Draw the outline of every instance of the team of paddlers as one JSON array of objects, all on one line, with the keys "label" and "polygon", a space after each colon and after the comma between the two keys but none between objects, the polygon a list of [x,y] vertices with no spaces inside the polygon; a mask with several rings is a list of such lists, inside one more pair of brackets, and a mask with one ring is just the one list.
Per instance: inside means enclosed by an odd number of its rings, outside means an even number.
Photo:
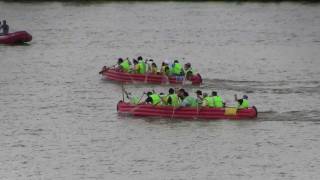
[{"label": "team of paddlers", "polygon": [[[125,91],[124,92],[130,101],[130,103],[135,105],[147,103],[156,106],[172,106],[177,108],[182,107],[195,107],[199,108],[199,107],[222,108],[226,107],[226,104],[221,97],[217,93],[215,90],[210,93],[212,94],[204,93],[200,90],[195,91],[196,97],[190,95],[184,88],[178,89],[169,88],[168,94],[160,93],[156,93],[155,91],[151,91],[146,93],[147,97],[144,101],[141,101],[142,97],[138,98],[137,96],[133,96]],[[237,108],[240,109],[244,109],[249,108],[249,103],[247,94],[242,96],[244,97],[239,100],[235,94],[235,100],[238,103]]]},{"label": "team of paddlers", "polygon": [[[176,89],[170,88],[167,94],[162,93],[158,93],[154,91],[144,92],[140,98],[129,93],[127,93],[123,88],[123,91],[126,95],[132,105],[147,104],[151,104],[155,106],[172,106],[177,108],[184,107],[197,107],[222,108],[226,107],[226,104],[216,91],[212,91],[210,94],[204,93],[200,90],[195,91],[195,97],[191,95],[184,89]],[[187,63],[182,66],[179,61],[180,60],[175,59],[171,62],[167,60],[162,62],[160,69],[156,64],[153,59],[145,59],[140,56],[135,59],[130,60],[129,58],[119,58],[116,65],[110,68],[123,72],[127,73],[140,74],[156,74],[170,76],[183,76],[187,79],[195,74],[193,70],[190,63]],[[237,109],[244,109],[249,108],[249,103],[247,94],[240,99],[239,100],[235,94],[235,100],[237,103]],[[100,73],[101,74],[108,69],[105,65]],[[143,100],[142,99],[144,95],[147,95],[147,99]]]},{"label": "team of paddlers", "polygon": [[[176,58],[173,62],[169,62],[168,60],[163,61],[160,68],[156,64],[153,59],[145,59],[140,56],[136,58],[138,59],[132,59],[132,61],[128,58],[122,59],[124,58],[119,58],[117,64],[114,68],[120,71],[127,72],[125,73],[145,74],[147,73],[152,74],[156,74],[170,76],[184,76],[188,79],[189,77],[193,76],[195,72],[192,68],[190,63],[186,63],[183,67],[182,64]],[[105,65],[100,73],[101,74],[108,69]]]}]

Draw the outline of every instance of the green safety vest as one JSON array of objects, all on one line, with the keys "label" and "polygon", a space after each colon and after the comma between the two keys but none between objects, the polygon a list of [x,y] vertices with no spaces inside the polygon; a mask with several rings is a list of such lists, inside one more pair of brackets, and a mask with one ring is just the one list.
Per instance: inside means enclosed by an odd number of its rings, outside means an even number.
[{"label": "green safety vest", "polygon": [[178,94],[170,94],[169,96],[171,99],[171,104],[167,104],[175,107],[179,106],[180,102],[179,103],[179,99],[177,95]]},{"label": "green safety vest", "polygon": [[130,68],[130,65],[128,60],[124,60],[120,65],[121,67],[124,72],[128,72]]},{"label": "green safety vest", "polygon": [[174,65],[172,69],[172,73],[175,75],[180,75],[182,71],[182,65],[179,63],[174,63]]},{"label": "green safety vest", "polygon": [[138,73],[141,74],[145,74],[146,72],[146,65],[144,61],[142,60],[141,59],[138,63],[139,67],[139,69]]},{"label": "green safety vest", "polygon": [[157,94],[153,94],[149,96],[152,98],[152,104],[155,105],[160,105],[161,99],[159,95]]},{"label": "green safety vest", "polygon": [[221,97],[219,96],[214,96],[213,99],[214,103],[214,107],[221,108],[223,107],[223,102]]},{"label": "green safety vest", "polygon": [[198,105],[196,98],[189,96],[188,97],[187,95],[186,100],[190,106],[191,107],[197,107]]},{"label": "green safety vest", "polygon": [[241,99],[243,100],[242,104],[237,107],[240,109],[244,109],[249,108],[249,101],[246,99]]},{"label": "green safety vest", "polygon": [[139,98],[135,96],[134,95],[131,99],[130,97],[130,104],[138,104],[139,102]]},{"label": "green safety vest", "polygon": [[212,96],[208,96],[203,99],[207,101],[207,106],[210,107],[214,107],[214,98]]}]

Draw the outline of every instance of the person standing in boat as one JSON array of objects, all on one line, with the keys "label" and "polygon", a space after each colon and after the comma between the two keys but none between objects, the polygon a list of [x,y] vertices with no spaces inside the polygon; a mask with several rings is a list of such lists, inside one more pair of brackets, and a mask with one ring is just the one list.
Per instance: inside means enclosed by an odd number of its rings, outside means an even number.
[{"label": "person standing in boat", "polygon": [[4,30],[2,31],[4,32],[0,33],[0,35],[7,35],[9,32],[9,25],[6,24],[6,20],[3,20],[3,23],[0,27],[0,29]]},{"label": "person standing in boat", "polygon": [[239,102],[238,103],[238,104],[237,108],[240,109],[245,109],[249,108],[250,104],[248,100],[248,96],[247,95],[243,95],[243,98],[242,99],[238,99],[236,94],[233,96],[235,97],[235,101]]}]

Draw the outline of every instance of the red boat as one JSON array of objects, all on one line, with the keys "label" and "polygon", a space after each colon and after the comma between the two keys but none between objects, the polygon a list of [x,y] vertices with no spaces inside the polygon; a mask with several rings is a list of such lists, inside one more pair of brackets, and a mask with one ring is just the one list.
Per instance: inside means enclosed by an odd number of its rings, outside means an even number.
[{"label": "red boat", "polygon": [[106,79],[107,79],[120,82],[141,82],[155,84],[185,84],[190,83],[193,85],[200,85],[202,82],[202,78],[200,74],[197,74],[186,80],[184,76],[169,76],[157,74],[140,74],[128,73],[118,70],[114,68],[105,68],[99,73]]},{"label": "red boat", "polygon": [[0,35],[0,44],[6,44],[10,45],[22,43],[28,42],[32,40],[32,37],[28,32],[24,31],[19,31],[17,32],[9,33],[5,35]]},{"label": "red boat", "polygon": [[251,119],[257,117],[257,110],[254,106],[247,109],[243,109],[239,110],[233,107],[219,108],[198,107],[200,108],[183,107],[175,110],[172,106],[154,106],[150,104],[146,104],[134,105],[123,101],[119,101],[117,105],[117,109],[118,113],[131,115],[136,116],[146,116],[161,117],[174,118],[197,119]]}]

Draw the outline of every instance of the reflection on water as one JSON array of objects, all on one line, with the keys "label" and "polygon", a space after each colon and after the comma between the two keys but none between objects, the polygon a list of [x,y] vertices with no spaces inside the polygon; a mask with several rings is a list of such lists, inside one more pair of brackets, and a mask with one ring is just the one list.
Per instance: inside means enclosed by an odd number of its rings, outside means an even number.
[{"label": "reflection on water", "polygon": [[[31,33],[34,38],[29,46],[0,46],[0,144],[1,148],[0,153],[0,179],[164,179],[250,179],[319,179],[318,168],[320,164],[319,158],[318,127],[320,99],[319,87],[320,71],[319,67],[320,17],[319,4],[279,3],[217,3],[213,2],[191,3],[184,2],[128,3],[104,3],[79,5],[60,3],[10,3],[0,2],[0,17],[7,19],[12,31],[25,30]],[[195,121],[171,120],[159,118],[135,118],[117,115],[116,104],[121,97],[121,87],[117,84],[102,80],[98,72],[104,64],[112,65],[118,57],[135,57],[140,55],[154,59],[158,63],[167,58],[184,58],[184,62],[189,62],[204,76],[204,84],[200,87],[184,87],[192,93],[200,88],[208,92],[216,89],[229,105],[234,104],[233,95],[247,94],[251,102],[259,108],[259,118],[255,121],[231,121],[227,120],[211,121]],[[145,91],[152,89],[159,91],[166,92],[170,86],[155,86],[134,84],[124,86],[127,90],[139,96]]]}]

